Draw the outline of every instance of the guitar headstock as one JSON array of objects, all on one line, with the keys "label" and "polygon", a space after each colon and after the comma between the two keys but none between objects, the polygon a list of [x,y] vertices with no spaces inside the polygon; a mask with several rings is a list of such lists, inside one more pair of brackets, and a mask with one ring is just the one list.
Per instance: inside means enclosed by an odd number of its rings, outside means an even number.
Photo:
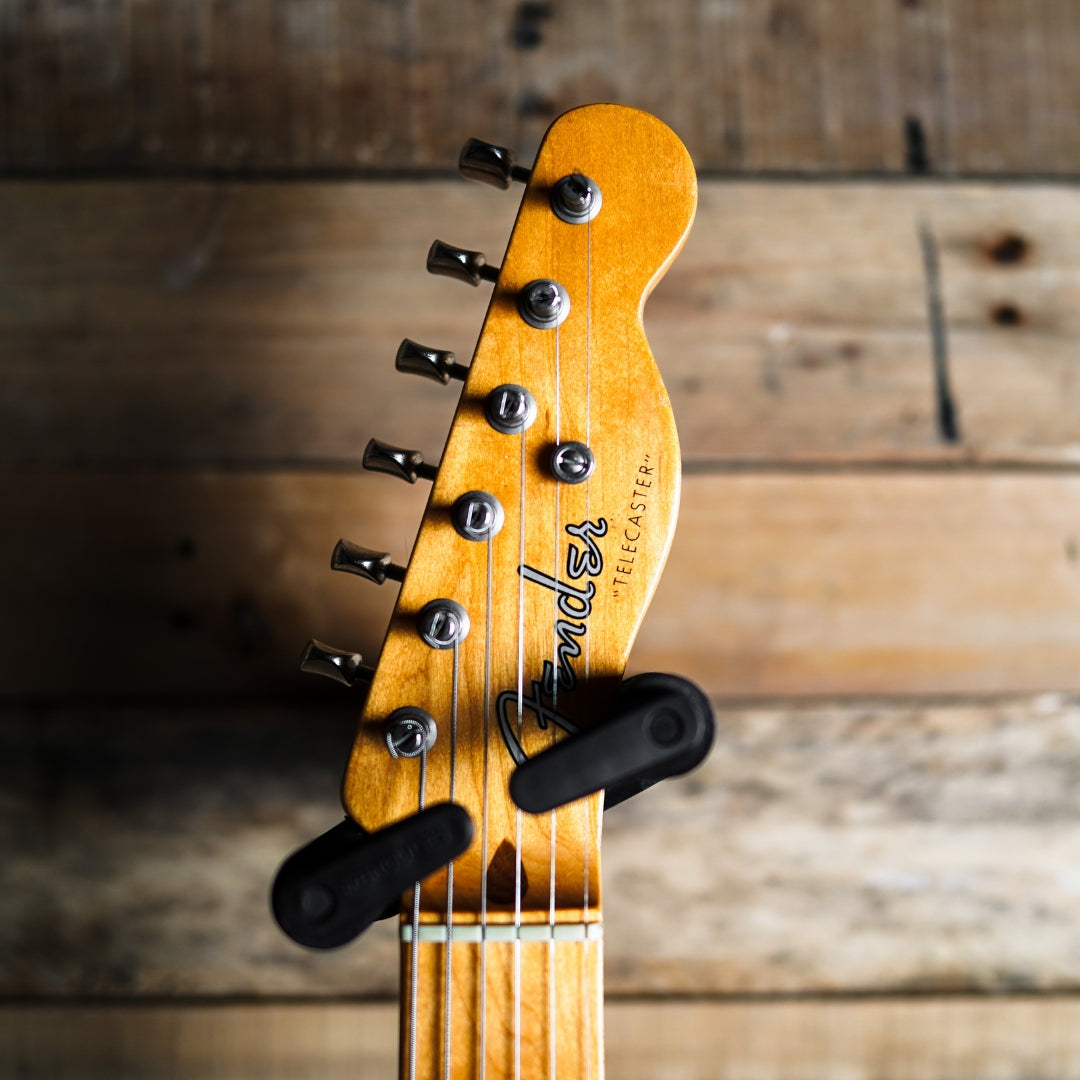
[{"label": "guitar headstock", "polygon": [[[599,796],[574,803],[550,815],[522,815],[508,796],[508,781],[517,764],[609,714],[632,644],[671,544],[679,498],[680,455],[670,404],[641,325],[644,300],[679,251],[696,207],[696,178],[690,158],[676,136],[657,119],[628,107],[595,104],[566,113],[549,128],[533,166],[370,687],[344,783],[344,806],[364,830],[375,831],[415,814],[421,805],[451,801],[465,808],[475,825],[474,841],[453,866],[456,911],[535,911],[599,904]],[[446,871],[428,877],[421,888],[420,909],[446,912]]]}]

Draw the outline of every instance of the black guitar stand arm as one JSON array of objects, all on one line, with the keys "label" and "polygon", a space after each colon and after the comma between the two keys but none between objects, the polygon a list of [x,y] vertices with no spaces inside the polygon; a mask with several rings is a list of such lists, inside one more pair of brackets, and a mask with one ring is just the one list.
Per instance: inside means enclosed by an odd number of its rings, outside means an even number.
[{"label": "black guitar stand arm", "polygon": [[[472,842],[474,828],[466,809],[454,803],[440,803],[371,834],[348,818],[291,855],[281,866],[272,887],[271,903],[274,916],[286,934],[302,945],[323,950],[347,943],[380,919],[398,914],[402,893],[462,854]],[[527,760],[510,776],[510,796],[526,813],[544,813],[604,789],[606,810],[664,779],[690,771],[704,759],[712,744],[715,725],[711,705],[700,689],[685,679],[666,674],[643,674],[624,681],[611,717]]]}]

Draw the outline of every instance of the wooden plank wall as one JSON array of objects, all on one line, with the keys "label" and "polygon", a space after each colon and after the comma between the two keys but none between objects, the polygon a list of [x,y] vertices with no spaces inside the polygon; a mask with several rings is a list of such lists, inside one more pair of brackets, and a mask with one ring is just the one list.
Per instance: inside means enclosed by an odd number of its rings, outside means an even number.
[{"label": "wooden plank wall", "polygon": [[19,171],[192,172],[355,172],[446,169],[456,156],[459,130],[477,131],[529,154],[552,117],[584,101],[615,100],[661,114],[681,133],[700,170],[903,173],[1076,174],[1080,165],[1080,80],[1075,65],[1080,19],[1071,0],[664,0],[596,0],[584,6],[552,0],[260,0],[65,0],[53,3],[9,0],[0,9],[0,95],[6,118],[0,130],[0,166]]},{"label": "wooden plank wall", "polygon": [[628,1078],[1080,1077],[1080,944],[1076,915],[1080,837],[1080,389],[1075,375],[1080,283],[1078,11],[1067,0],[647,3],[193,2],[0,2],[0,632],[0,1074],[28,1077],[391,1076],[397,946],[385,925],[342,954],[314,957],[285,942],[267,917],[266,888],[281,855],[333,823],[356,704],[294,672],[298,649],[311,634],[376,654],[393,594],[327,570],[338,536],[407,554],[425,494],[357,467],[370,433],[438,455],[456,393],[392,372],[392,352],[405,334],[470,356],[487,295],[421,272],[434,236],[500,254],[516,199],[443,176],[471,133],[530,150],[558,110],[603,97],[651,108],[683,134],[703,173],[699,219],[685,252],[649,303],[646,325],[677,411],[687,471],[680,534],[632,664],[695,677],[717,702],[721,737],[705,768],[611,812],[605,830],[609,1073]]}]

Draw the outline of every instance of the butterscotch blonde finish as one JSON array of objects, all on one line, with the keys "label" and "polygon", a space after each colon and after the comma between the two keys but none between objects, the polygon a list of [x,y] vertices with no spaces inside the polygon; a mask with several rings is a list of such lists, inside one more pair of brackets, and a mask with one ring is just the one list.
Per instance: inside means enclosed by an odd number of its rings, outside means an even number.
[{"label": "butterscotch blonde finish", "polygon": [[[472,845],[454,864],[452,898],[445,870],[424,881],[419,902],[423,921],[470,923],[598,923],[600,916],[600,795],[536,817],[520,813],[507,795],[515,762],[608,715],[633,641],[671,543],[679,494],[680,454],[670,405],[640,322],[644,299],[682,245],[695,211],[696,183],[691,161],[678,139],[659,120],[627,107],[600,105],[574,110],[553,124],[538,153],[371,686],[344,786],[345,807],[363,827],[374,830],[413,814],[422,805],[451,799],[467,809],[476,827]],[[486,1044],[461,1061],[499,1053],[503,1031],[511,1030],[519,1061],[522,1043],[550,1043],[549,1021],[584,1015],[599,986],[598,946],[586,959],[568,959],[585,944],[560,944],[554,981],[542,975],[547,949],[526,941],[510,948],[518,989],[507,1000],[495,944],[478,947],[485,968],[485,1015],[474,1015],[469,1036]],[[395,708],[418,705],[435,719],[439,734],[425,761],[389,757],[383,725]],[[433,650],[417,634],[417,615],[434,598],[453,598],[469,613],[470,634],[457,648]],[[463,540],[451,522],[454,501],[471,490],[489,492],[503,508],[504,524],[490,541]],[[551,192],[558,179],[581,172],[600,187],[603,208],[589,224],[568,224],[552,213]],[[496,386],[525,386],[537,401],[536,421],[522,434],[503,434],[486,421],[484,403]],[[534,329],[519,314],[519,295],[535,279],[556,280],[570,296],[570,314],[557,329]],[[441,949],[430,947],[431,970],[422,944],[416,1076],[443,1076],[442,1066],[425,1049],[443,1042],[425,1029],[437,1016],[425,992],[437,987]],[[595,458],[595,473],[582,484],[555,483],[549,462],[553,448],[571,439],[588,445]],[[588,1046],[563,1076],[600,1076],[600,1023],[591,1024]],[[555,1004],[524,1010],[519,990],[538,981]],[[482,1075],[454,1060],[453,1077]],[[562,978],[567,965],[592,973],[586,978]],[[493,1064],[490,1080],[518,1073]]]}]

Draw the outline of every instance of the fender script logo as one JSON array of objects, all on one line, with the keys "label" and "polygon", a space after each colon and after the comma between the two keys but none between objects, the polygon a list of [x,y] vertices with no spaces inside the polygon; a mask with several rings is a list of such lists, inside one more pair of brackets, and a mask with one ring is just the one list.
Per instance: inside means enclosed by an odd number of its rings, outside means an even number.
[{"label": "fender script logo", "polygon": [[[544,661],[540,680],[532,680],[530,694],[521,696],[519,715],[517,690],[502,691],[495,701],[500,731],[507,749],[516,764],[522,764],[527,758],[518,733],[523,730],[526,716],[530,713],[539,729],[545,730],[550,723],[570,734],[577,733],[577,726],[554,708],[557,690],[572,691],[578,683],[573,661],[581,655],[581,639],[586,633],[596,587],[590,579],[580,588],[524,564],[518,567],[518,573],[524,580],[554,592],[557,612],[553,629],[554,659]],[[566,559],[566,577],[572,582],[595,577],[603,572],[604,563],[601,551],[593,538],[605,536],[609,528],[604,517],[594,521],[585,520],[579,524],[568,524],[564,531],[574,539],[569,543]]]}]

